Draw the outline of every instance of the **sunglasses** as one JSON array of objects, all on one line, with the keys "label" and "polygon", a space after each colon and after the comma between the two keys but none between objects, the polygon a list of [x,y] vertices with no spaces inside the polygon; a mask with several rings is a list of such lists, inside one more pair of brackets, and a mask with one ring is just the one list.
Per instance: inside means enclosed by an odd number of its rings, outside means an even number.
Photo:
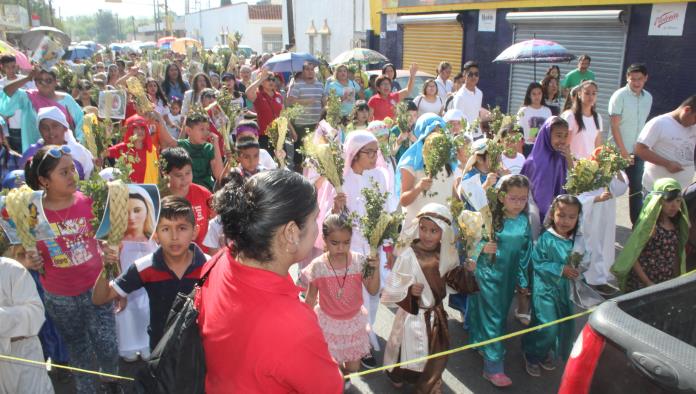
[{"label": "sunglasses", "polygon": [[40,173],[40,169],[46,158],[50,156],[55,159],[60,159],[63,155],[67,155],[71,153],[71,151],[69,147],[65,145],[56,148],[52,148],[47,151],[40,161],[35,172]]},{"label": "sunglasses", "polygon": [[479,72],[469,72],[465,75],[467,75],[467,77],[479,77]]}]

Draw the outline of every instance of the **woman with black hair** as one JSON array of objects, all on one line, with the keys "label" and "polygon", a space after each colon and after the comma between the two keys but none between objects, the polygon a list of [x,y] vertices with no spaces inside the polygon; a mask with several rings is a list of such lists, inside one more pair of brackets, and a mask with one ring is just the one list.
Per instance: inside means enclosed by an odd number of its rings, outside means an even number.
[{"label": "woman with black hair", "polygon": [[212,84],[208,76],[204,73],[198,73],[193,77],[192,81],[192,85],[191,89],[187,90],[184,95],[182,107],[182,113],[185,117],[193,106],[197,104],[201,104],[201,94],[204,89],[212,89]]},{"label": "woman with black hair", "polygon": [[[91,301],[92,287],[102,269],[102,256],[90,222],[93,218],[91,199],[77,190],[74,164],[68,146],[48,145],[39,150],[25,168],[26,182],[33,190],[44,190],[42,203],[46,217],[56,235],[54,239],[37,241],[37,251],[27,251],[28,269],[39,270],[43,268],[44,274],[39,278],[45,290],[45,302],[46,310],[56,326],[68,349],[71,366],[86,369],[93,369],[95,358],[101,372],[118,374],[118,351],[113,304],[96,306]],[[94,377],[84,374],[74,374],[77,393],[95,393]],[[120,392],[117,381],[102,381],[102,392]]]},{"label": "woman with black hair", "polygon": [[396,80],[397,75],[397,71],[395,67],[392,63],[386,63],[382,68],[382,75],[386,76],[391,80],[392,84],[392,88],[391,92],[398,92],[402,89],[400,85]]},{"label": "woman with black hair", "polygon": [[183,100],[185,92],[190,89],[189,84],[183,80],[180,68],[176,63],[171,63],[166,67],[165,74],[165,79],[162,83],[161,87],[165,94],[165,97],[176,97]]},{"label": "woman with black hair", "polygon": [[337,364],[331,357],[314,312],[299,300],[300,288],[296,287],[288,273],[290,267],[308,255],[318,234],[316,193],[312,184],[300,175],[290,171],[273,170],[257,174],[245,180],[239,174],[233,174],[231,180],[221,191],[222,204],[219,211],[225,236],[232,242],[219,252],[208,264],[203,273],[209,272],[209,276],[202,287],[198,299],[200,313],[199,322],[206,360],[206,392],[211,394],[226,392],[293,392],[342,393],[343,381]]}]

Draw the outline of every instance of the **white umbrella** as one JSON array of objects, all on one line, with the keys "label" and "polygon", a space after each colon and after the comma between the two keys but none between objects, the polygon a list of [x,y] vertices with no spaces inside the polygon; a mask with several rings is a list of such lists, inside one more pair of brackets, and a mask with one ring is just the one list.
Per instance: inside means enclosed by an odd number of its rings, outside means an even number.
[{"label": "white umbrella", "polygon": [[340,64],[352,63],[371,64],[375,64],[383,62],[389,62],[388,58],[380,53],[366,48],[354,48],[340,54],[330,63],[332,66]]},{"label": "white umbrella", "polygon": [[71,43],[70,37],[65,33],[57,28],[46,26],[40,26],[34,28],[23,34],[22,33],[21,40],[22,44],[27,48],[33,51],[39,46],[41,41],[45,35],[49,35],[66,49]]}]

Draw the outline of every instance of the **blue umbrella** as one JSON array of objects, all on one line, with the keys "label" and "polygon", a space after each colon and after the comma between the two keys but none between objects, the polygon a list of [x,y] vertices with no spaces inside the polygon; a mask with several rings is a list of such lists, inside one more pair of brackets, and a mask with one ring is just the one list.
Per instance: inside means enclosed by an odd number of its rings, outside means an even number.
[{"label": "blue umbrella", "polygon": [[301,71],[305,62],[309,62],[315,64],[319,64],[319,60],[308,53],[304,52],[288,52],[275,55],[262,66],[273,72],[281,73],[284,72],[292,72]]}]

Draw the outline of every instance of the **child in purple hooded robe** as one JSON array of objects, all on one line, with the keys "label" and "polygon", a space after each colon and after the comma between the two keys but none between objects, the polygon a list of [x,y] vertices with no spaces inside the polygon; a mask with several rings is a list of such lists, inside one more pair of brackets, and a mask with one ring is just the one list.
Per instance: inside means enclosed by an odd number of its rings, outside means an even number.
[{"label": "child in purple hooded robe", "polygon": [[552,116],[542,125],[531,153],[524,163],[521,174],[527,176],[530,181],[530,189],[535,202],[539,209],[540,219],[542,223],[554,198],[558,195],[565,193],[563,186],[565,186],[568,169],[572,167],[573,163],[568,142],[568,123],[560,117]]}]

